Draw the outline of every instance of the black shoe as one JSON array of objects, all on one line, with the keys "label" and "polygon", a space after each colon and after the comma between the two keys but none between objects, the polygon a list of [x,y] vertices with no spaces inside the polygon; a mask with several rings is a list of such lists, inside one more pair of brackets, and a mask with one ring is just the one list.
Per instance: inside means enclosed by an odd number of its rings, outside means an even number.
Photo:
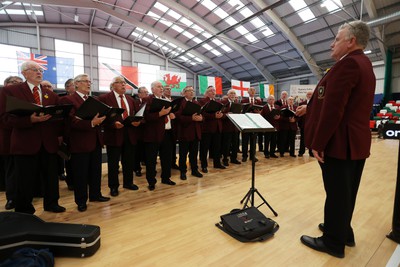
[{"label": "black shoe", "polygon": [[310,157],[314,157],[314,156],[313,152],[310,152],[309,155]]},{"label": "black shoe", "polygon": [[223,165],[225,166],[229,166],[229,164],[228,159],[224,160],[223,161]]},{"label": "black shoe", "polygon": [[265,149],[261,148],[260,147],[259,152],[264,152],[264,150]]},{"label": "black shoe", "polygon": [[230,162],[234,164],[241,164],[241,162],[236,159],[232,160],[231,158]]},{"label": "black shoe", "polygon": [[172,164],[171,168],[174,169],[175,169],[179,170],[179,166],[175,163],[173,164]]},{"label": "black shoe", "polygon": [[270,157],[273,158],[277,158],[279,157],[274,154],[271,154]]},{"label": "black shoe", "polygon": [[[253,161],[258,162],[258,158],[255,157],[255,160]],[[252,161],[254,159],[251,158],[250,160]]]},{"label": "black shoe", "polygon": [[[356,245],[354,241],[354,240],[350,241],[346,241],[345,245],[349,247],[354,247]],[[324,232],[324,223],[320,223],[318,226],[319,230],[323,232]]]},{"label": "black shoe", "polygon": [[290,154],[291,157],[295,157],[296,159],[296,155],[292,154]]},{"label": "black shoe", "polygon": [[208,173],[208,171],[207,167],[203,168],[200,170],[204,173]]},{"label": "black shoe", "polygon": [[315,250],[326,253],[332,256],[340,258],[344,258],[345,255],[343,251],[342,253],[332,251],[331,249],[327,248],[323,241],[321,237],[315,238],[309,236],[303,235],[300,239],[303,244]]},{"label": "black shoe", "polygon": [[12,200],[7,200],[5,207],[6,210],[10,210],[15,208],[15,202]]},{"label": "black shoe", "polygon": [[151,191],[155,190],[155,185],[150,185],[149,184],[148,189]]},{"label": "black shoe", "polygon": [[89,201],[94,202],[106,202],[110,200],[110,198],[108,197],[101,196],[95,199],[89,199]]},{"label": "black shoe", "polygon": [[180,179],[183,180],[187,180],[187,178],[186,173],[181,173],[180,175]]},{"label": "black shoe", "polygon": [[303,157],[303,154],[305,153],[300,153],[299,152],[298,157]]},{"label": "black shoe", "polygon": [[265,155],[265,159],[266,157],[267,159],[271,157],[269,155]]},{"label": "black shoe", "polygon": [[282,153],[280,153],[280,157],[284,157],[284,154]]},{"label": "black shoe", "polygon": [[55,205],[51,207],[45,207],[44,210],[47,211],[57,213],[61,213],[66,211],[66,208],[61,206],[57,204],[58,205]]},{"label": "black shoe", "polygon": [[134,184],[129,184],[131,185],[124,185],[123,188],[130,190],[137,190],[140,188],[138,186]]},{"label": "black shoe", "polygon": [[66,178],[65,174],[61,174],[60,176],[59,174],[59,180],[63,181],[67,179]]},{"label": "black shoe", "polygon": [[242,162],[246,162],[247,161],[247,157],[243,157],[242,160]]},{"label": "black shoe", "polygon": [[143,176],[142,175],[141,171],[135,171],[135,175],[139,177]]},{"label": "black shoe", "polygon": [[221,164],[218,164],[213,167],[215,168],[222,169],[226,169],[226,167]]},{"label": "black shoe", "polygon": [[80,204],[82,205],[78,205],[77,209],[79,210],[77,211],[83,212],[87,210],[87,205],[85,204]]},{"label": "black shoe", "polygon": [[119,195],[119,193],[118,188],[111,188],[110,191],[110,195],[114,197]]},{"label": "black shoe", "polygon": [[169,179],[167,180],[162,180],[163,185],[164,184],[171,185],[176,185],[176,183]]},{"label": "black shoe", "polygon": [[199,178],[203,177],[203,176],[197,169],[193,171],[192,171],[191,175]]}]

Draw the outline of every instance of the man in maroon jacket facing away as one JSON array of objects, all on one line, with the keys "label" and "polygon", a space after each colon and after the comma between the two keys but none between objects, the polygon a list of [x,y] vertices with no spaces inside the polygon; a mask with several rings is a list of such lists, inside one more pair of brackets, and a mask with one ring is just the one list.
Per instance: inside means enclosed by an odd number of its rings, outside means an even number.
[{"label": "man in maroon jacket facing away", "polygon": [[64,212],[66,209],[58,204],[59,194],[59,188],[57,172],[57,154],[62,127],[63,122],[59,120],[50,120],[52,115],[33,114],[29,116],[16,116],[5,112],[7,96],[12,96],[24,101],[46,106],[59,104],[59,97],[51,91],[42,87],[40,84],[43,78],[43,69],[36,63],[32,61],[27,61],[22,64],[21,69],[22,73],[26,79],[26,82],[6,87],[2,90],[0,100],[0,117],[2,126],[7,127],[12,129],[10,140],[10,153],[14,158],[15,175],[16,183],[16,204],[15,211],[25,213],[33,214],[36,210],[32,204],[36,174],[41,173],[43,177],[44,193],[44,197],[43,206],[45,211],[56,212]]},{"label": "man in maroon jacket facing away", "polygon": [[[363,52],[368,42],[370,30],[366,23],[359,21],[355,21],[344,24],[340,27],[335,39],[331,45],[331,55],[337,62],[318,84],[307,107],[305,131],[305,138],[306,146],[312,149],[314,155],[321,167],[326,196],[324,212],[324,223],[318,226],[323,233],[322,237],[314,238],[303,235],[301,239],[302,243],[315,250],[340,258],[345,257],[345,246],[356,246],[351,221],[359,185],[366,158],[370,156],[371,135],[369,127],[369,119],[374,97],[375,85],[376,81],[371,62]],[[299,115],[303,112],[299,111]]]}]

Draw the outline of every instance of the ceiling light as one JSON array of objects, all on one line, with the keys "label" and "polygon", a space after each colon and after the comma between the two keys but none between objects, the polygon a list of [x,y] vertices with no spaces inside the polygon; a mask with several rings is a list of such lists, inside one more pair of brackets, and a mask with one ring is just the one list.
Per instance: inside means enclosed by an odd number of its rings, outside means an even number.
[{"label": "ceiling light", "polygon": [[79,16],[77,15],[74,16],[74,21],[77,22],[79,22]]},{"label": "ceiling light", "polygon": [[110,23],[107,25],[107,29],[111,29],[113,25],[114,24]]}]

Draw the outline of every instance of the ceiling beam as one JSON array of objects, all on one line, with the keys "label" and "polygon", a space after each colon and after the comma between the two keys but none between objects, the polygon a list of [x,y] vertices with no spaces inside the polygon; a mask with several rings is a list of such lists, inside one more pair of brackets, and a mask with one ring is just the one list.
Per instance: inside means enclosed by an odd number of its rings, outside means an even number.
[{"label": "ceiling beam", "polygon": [[[139,27],[151,33],[157,34],[161,38],[173,43],[186,50],[190,48],[190,47],[183,43],[177,40],[172,38],[168,35],[163,32],[156,29],[142,22],[125,15],[121,14],[115,10],[109,8],[102,4],[95,1],[91,1],[71,0],[67,1],[63,0],[28,0],[24,2],[41,5],[58,6],[66,7],[83,8],[95,9],[101,11],[132,25],[134,27]],[[204,56],[196,51],[193,51],[192,54],[204,61],[221,73],[226,79],[231,80],[234,76],[226,70],[221,67],[216,63],[209,58]]]},{"label": "ceiling beam", "polygon": [[[381,29],[385,26],[379,26],[377,27],[373,27],[373,29],[375,36],[377,36],[379,40],[377,42],[384,61],[385,63],[386,61],[386,50],[383,42],[379,41],[382,40],[384,41],[384,34],[383,36]],[[377,11],[373,2],[374,1],[363,1],[369,17],[370,17],[370,20],[376,19],[378,16]]]},{"label": "ceiling beam", "polygon": [[[316,62],[311,55],[300,41],[296,36],[276,14],[271,10],[266,10],[264,14],[266,15],[281,32],[292,44],[299,52],[303,59],[317,79],[321,79],[323,74],[321,69],[318,66]],[[260,9],[266,8],[268,6],[261,0],[253,0],[252,3]]]},{"label": "ceiling beam", "polygon": [[[159,2],[172,9],[181,13],[185,17],[189,19],[193,22],[200,24],[204,28],[212,34],[215,35],[219,33],[219,30],[215,28],[212,24],[208,22],[204,19],[193,12],[189,9],[173,0],[159,0]],[[235,42],[230,39],[226,34],[223,33],[218,35],[223,38],[223,42],[225,43],[241,54],[244,57],[258,70],[263,77],[271,83],[273,83],[276,79],[262,64],[242,47]]]}]

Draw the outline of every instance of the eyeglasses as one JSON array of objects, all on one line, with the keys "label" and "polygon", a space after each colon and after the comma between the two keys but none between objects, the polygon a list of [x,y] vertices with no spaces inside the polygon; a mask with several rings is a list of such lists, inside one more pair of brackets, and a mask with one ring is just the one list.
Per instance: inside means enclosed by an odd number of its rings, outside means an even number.
[{"label": "eyeglasses", "polygon": [[22,81],[18,80],[11,80],[7,82],[10,83],[15,84],[22,83]]},{"label": "eyeglasses", "polygon": [[77,82],[91,83],[93,82],[89,80],[78,80]]},{"label": "eyeglasses", "polygon": [[41,69],[33,68],[29,68],[25,70],[30,70],[34,72],[38,72],[43,73],[44,71],[44,70],[40,68]]},{"label": "eyeglasses", "polygon": [[124,81],[115,81],[114,83],[126,84],[126,82]]}]

